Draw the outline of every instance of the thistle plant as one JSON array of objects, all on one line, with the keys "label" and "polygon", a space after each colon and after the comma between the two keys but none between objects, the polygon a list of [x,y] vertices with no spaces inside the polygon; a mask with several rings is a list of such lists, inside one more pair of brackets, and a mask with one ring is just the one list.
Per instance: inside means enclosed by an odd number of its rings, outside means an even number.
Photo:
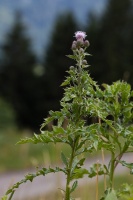
[{"label": "thistle plant", "polygon": [[[33,181],[34,178],[41,175],[45,176],[46,174],[60,172],[64,173],[66,177],[66,187],[61,189],[64,193],[63,200],[74,200],[72,193],[78,186],[78,179],[83,178],[85,174],[90,178],[101,175],[104,175],[104,182],[106,182],[106,177],[108,177],[108,183],[105,183],[105,187],[103,192],[104,196],[100,200],[118,200],[122,191],[116,192],[114,186],[114,175],[116,167],[119,163],[130,169],[130,173],[133,174],[133,163],[126,163],[122,158],[124,154],[133,151],[133,103],[131,99],[133,96],[130,85],[124,82],[118,81],[111,85],[103,84],[101,88],[91,77],[89,71],[89,66],[85,57],[91,55],[86,52],[86,50],[89,46],[89,42],[86,38],[86,33],[79,31],[75,33],[75,39],[73,42],[71,47],[73,54],[67,56],[75,61],[75,66],[71,66],[67,71],[68,75],[61,86],[64,87],[64,95],[60,102],[61,107],[60,111],[49,111],[49,117],[45,119],[42,125],[41,124],[40,134],[34,134],[34,137],[21,139],[17,144],[31,143],[35,144],[42,143],[58,143],[67,144],[71,150],[69,157],[64,154],[64,152],[61,152],[61,157],[64,167],[46,168],[38,169],[35,174],[27,174],[23,180],[13,185],[6,193],[2,200],[11,200],[15,191],[22,183],[29,181]],[[103,161],[104,159],[104,150],[108,150],[110,157],[109,164],[101,163],[95,163],[91,166],[89,166],[89,170],[84,167],[84,163],[90,153],[97,151],[102,151]],[[47,131],[47,125],[53,121],[55,122],[51,131]],[[63,122],[67,119],[67,126],[63,128]],[[88,118],[91,123],[87,123]],[[96,199],[98,199],[98,193]]]}]

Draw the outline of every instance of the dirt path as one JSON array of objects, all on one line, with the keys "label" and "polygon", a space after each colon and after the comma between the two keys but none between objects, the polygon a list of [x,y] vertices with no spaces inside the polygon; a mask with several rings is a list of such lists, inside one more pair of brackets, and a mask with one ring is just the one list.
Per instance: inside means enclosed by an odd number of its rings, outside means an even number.
[{"label": "dirt path", "polygon": [[[49,174],[44,177],[45,176],[36,177],[32,183],[28,181],[27,183],[21,185],[19,189],[16,190],[13,200],[21,200],[28,199],[45,194],[47,194],[58,188],[64,188],[65,184],[65,176],[61,173],[58,173],[54,174]],[[19,181],[24,178],[24,175],[28,173],[33,173],[36,171],[34,170],[29,171],[11,172],[11,173],[0,174],[0,198],[1,200],[1,196],[4,195],[4,194],[8,188],[18,181]],[[120,165],[117,166],[116,173],[118,174],[127,173],[125,172],[129,173],[127,169],[124,167]],[[85,168],[89,168],[89,167],[92,163],[96,163],[99,160],[99,162],[103,162],[102,161],[97,158],[99,157],[96,157],[96,158],[90,161],[87,161],[85,164]],[[85,178],[80,180],[79,183],[79,185],[81,185],[87,182],[91,182],[90,183],[95,181],[95,179],[88,179],[86,176]],[[133,164],[133,154],[129,154],[123,157],[125,158],[122,158],[128,162],[132,162]],[[108,163],[109,158],[105,158],[105,163]]]}]

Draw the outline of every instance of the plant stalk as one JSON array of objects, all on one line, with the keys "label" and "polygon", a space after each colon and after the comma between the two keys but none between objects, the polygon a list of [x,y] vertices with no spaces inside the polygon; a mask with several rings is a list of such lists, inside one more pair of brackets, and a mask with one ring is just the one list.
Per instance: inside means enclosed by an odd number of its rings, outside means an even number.
[{"label": "plant stalk", "polygon": [[71,175],[71,170],[73,162],[75,150],[75,145],[76,141],[75,139],[74,144],[72,150],[70,159],[68,169],[67,179],[66,186],[65,200],[70,200],[70,193],[71,187],[70,189]]},{"label": "plant stalk", "polygon": [[114,178],[115,164],[115,155],[113,151],[111,154],[111,160],[110,173],[110,188],[113,189],[113,182]]},{"label": "plant stalk", "polygon": [[[102,160],[103,166],[105,163],[104,150],[102,147]],[[104,174],[104,189],[105,191],[107,187],[106,180],[106,174]]]},{"label": "plant stalk", "polygon": [[98,200],[99,193],[98,186],[99,180],[98,169],[99,165],[98,167],[99,162],[97,160],[97,166],[96,171],[97,169],[96,182],[96,200]]},{"label": "plant stalk", "polygon": [[13,196],[15,191],[12,191],[12,192],[9,198],[7,199],[10,200],[11,200]]}]

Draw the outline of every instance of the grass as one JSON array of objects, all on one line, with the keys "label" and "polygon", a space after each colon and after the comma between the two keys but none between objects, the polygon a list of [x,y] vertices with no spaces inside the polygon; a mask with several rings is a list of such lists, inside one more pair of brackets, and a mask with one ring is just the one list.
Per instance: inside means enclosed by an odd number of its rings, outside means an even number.
[{"label": "grass", "polygon": [[[95,200],[96,198],[96,185],[95,183],[91,184],[90,184],[88,180],[88,183],[82,186],[75,191],[74,196],[78,198],[79,197],[83,200]],[[127,183],[131,184],[132,182],[132,176],[130,175],[124,174],[120,176],[118,176],[116,175],[114,179],[114,187],[115,189],[119,189],[122,184],[127,182]],[[98,190],[99,196],[98,194],[99,198],[97,199],[99,199],[104,195],[103,190],[104,192],[104,185],[103,181],[99,181]]]},{"label": "grass", "polygon": [[[27,130],[23,131],[23,132],[14,128],[14,129],[1,130],[0,133],[0,172],[15,170],[20,170],[39,166],[43,166],[47,167],[51,165],[60,164],[62,163],[60,158],[60,154],[62,150],[64,152],[66,156],[69,155],[70,151],[70,147],[68,145],[62,144],[55,144],[57,145],[51,144],[41,144],[41,143],[34,145],[36,144],[28,144],[16,145],[17,142],[22,138],[27,137],[25,136],[31,137],[33,133]],[[96,152],[92,154],[86,152],[85,156],[91,159],[95,158],[94,157],[98,159],[102,156],[100,152],[96,153]],[[104,151],[105,157],[110,155],[107,151]]]},{"label": "grass", "polygon": [[9,130],[5,131],[1,131],[0,136],[0,172],[2,172],[14,170],[19,170],[29,168],[40,165],[47,166],[60,163],[61,162],[60,157],[60,153],[63,149],[63,151],[68,154],[69,150],[69,148],[66,144],[65,146],[60,144],[55,145],[49,144],[43,145],[45,144],[39,144],[33,145],[35,144],[30,144],[16,145],[17,142],[22,138],[26,136],[32,136],[30,132],[28,131],[21,132],[17,130]]},{"label": "grass", "polygon": [[[96,187],[95,180],[93,181],[90,179],[86,180],[85,179],[85,184],[81,186],[78,187],[73,194],[73,197],[77,200],[96,200]],[[37,196],[38,197],[30,198],[30,200],[62,200],[63,200],[63,196],[62,192],[58,189],[55,191],[51,191],[49,194]],[[132,183],[132,178],[131,176],[127,176],[127,174],[123,174],[123,175],[115,177],[115,188],[118,189],[120,188],[121,184],[125,183],[126,182],[130,184]],[[99,190],[99,199],[104,195],[103,193],[104,189],[104,185],[102,180],[100,181],[99,182],[98,188]],[[23,200],[27,200],[29,199],[25,199]],[[96,179],[95,177],[94,179]]]},{"label": "grass", "polygon": [[[15,170],[21,170],[34,167],[43,166],[47,167],[53,165],[62,163],[60,156],[62,150],[67,157],[70,153],[70,147],[66,144],[55,144],[57,145],[51,144],[41,144],[41,143],[34,145],[36,144],[26,144],[16,145],[17,142],[22,138],[27,137],[25,136],[31,137],[33,133],[27,130],[22,132],[22,131],[15,129],[8,129],[0,132],[0,172],[3,172]],[[86,156],[90,158],[93,158],[96,153],[91,155],[87,153]]]},{"label": "grass", "polygon": [[[11,130],[1,131],[0,136],[0,172],[4,172],[14,170],[20,170],[28,168],[31,168],[39,166],[44,166],[46,167],[57,164],[57,165],[61,163],[60,154],[62,150],[67,156],[70,152],[70,148],[66,145],[65,146],[60,144],[55,145],[49,144],[50,145],[36,144],[38,145],[30,144],[16,145],[17,142],[22,138],[26,136],[32,136],[32,135],[29,131],[25,131],[21,132],[15,129]],[[96,185],[94,180],[91,184],[89,178],[84,186],[79,186],[77,190],[74,192],[73,196],[79,200],[95,200],[96,198]],[[62,200],[63,199],[61,191],[58,188],[56,191],[52,191],[50,194],[42,195],[38,196],[40,197],[35,197],[32,199],[30,197],[30,200]],[[123,175],[121,176],[116,176],[114,181],[116,188],[119,188],[121,184],[126,182],[131,183],[132,183],[132,176],[130,175]],[[99,200],[102,195],[103,195],[102,190],[103,192],[103,183],[101,180],[98,187],[99,189]],[[92,158],[97,155],[91,155],[91,159]]]}]

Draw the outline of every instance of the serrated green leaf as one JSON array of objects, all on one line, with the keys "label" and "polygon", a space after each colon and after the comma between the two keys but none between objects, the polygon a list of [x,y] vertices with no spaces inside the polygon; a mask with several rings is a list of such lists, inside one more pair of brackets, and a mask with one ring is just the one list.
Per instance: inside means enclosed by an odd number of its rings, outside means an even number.
[{"label": "serrated green leaf", "polygon": [[130,169],[130,174],[133,174],[133,163],[128,163],[124,161],[119,161],[119,163],[120,163],[124,166]]},{"label": "serrated green leaf", "polygon": [[68,135],[68,139],[71,146],[73,143],[73,139],[71,135]]},{"label": "serrated green leaf", "polygon": [[16,144],[21,144],[30,143],[34,143],[33,139],[31,138],[25,137],[27,138],[21,139],[20,138],[20,142],[19,140]]},{"label": "serrated green leaf", "polygon": [[50,168],[43,168],[39,170],[34,174],[29,174],[25,175],[24,179],[23,179],[16,183],[8,190],[7,191],[5,197],[10,194],[12,197],[15,191],[17,187],[18,189],[20,185],[24,183],[25,183],[30,180],[31,181],[38,176],[42,175],[45,176],[46,174],[58,172],[60,171],[65,173],[66,175],[66,171],[65,170],[58,167],[54,168],[56,169]]},{"label": "serrated green leaf", "polygon": [[78,164],[81,166],[84,164],[85,158],[81,158],[83,159],[79,160]]},{"label": "serrated green leaf", "polygon": [[95,177],[98,173],[98,175],[108,174],[108,171],[106,166],[104,165],[99,164],[101,163],[96,163],[91,166],[90,167],[88,175],[89,174],[88,176],[91,178]]},{"label": "serrated green leaf", "polygon": [[85,158],[80,159],[80,160],[76,157],[75,156],[73,163],[72,164],[71,173],[74,173],[72,172],[76,170],[74,169],[78,169],[81,168],[81,167],[83,164],[85,160]]},{"label": "serrated green leaf", "polygon": [[33,174],[29,174],[25,176],[26,179],[32,182],[34,177]]},{"label": "serrated green leaf", "polygon": [[84,175],[88,175],[88,173],[89,173],[87,169],[83,168],[78,168],[80,169],[75,169],[71,178],[71,180],[76,179],[82,178]]},{"label": "serrated green leaf", "polygon": [[78,181],[76,180],[73,184],[71,189],[70,192],[71,193],[75,190],[78,185]]},{"label": "serrated green leaf", "polygon": [[16,143],[18,144],[31,143],[35,144],[40,143],[47,143],[54,142],[53,132],[45,131],[42,132],[42,133],[38,135],[37,134],[33,134],[35,135],[31,138],[27,138],[27,137],[23,139],[22,139],[18,142]]},{"label": "serrated green leaf", "polygon": [[3,200],[7,200],[8,196],[6,195],[5,195],[0,199]]},{"label": "serrated green leaf", "polygon": [[65,129],[64,131],[63,127],[53,126],[53,133],[56,134],[64,134],[64,133]]},{"label": "serrated green leaf", "polygon": [[129,200],[133,200],[133,184],[130,185],[126,183],[121,186],[123,187],[119,189],[117,194],[118,194],[119,197],[122,197],[122,199]]},{"label": "serrated green leaf", "polygon": [[53,116],[46,118],[44,122],[45,123],[42,123],[40,130],[41,130],[47,125],[54,120],[54,116]]},{"label": "serrated green leaf", "polygon": [[110,193],[109,192],[105,198],[105,200],[118,200],[118,199],[114,190],[113,189]]},{"label": "serrated green leaf", "polygon": [[67,78],[61,85],[61,86],[65,86],[70,84],[70,78]]},{"label": "serrated green leaf", "polygon": [[68,165],[68,161],[66,157],[62,151],[61,153],[61,158],[63,162],[67,167]]},{"label": "serrated green leaf", "polygon": [[8,194],[12,193],[13,190],[12,189],[8,189],[6,193],[7,196]]},{"label": "serrated green leaf", "polygon": [[98,140],[94,141],[93,145],[96,151],[97,151],[98,147],[98,141],[96,141]]},{"label": "serrated green leaf", "polygon": [[74,169],[75,171],[75,169],[77,166],[79,162],[79,159],[76,157],[75,157],[72,164],[71,173],[72,173]]},{"label": "serrated green leaf", "polygon": [[64,116],[63,116],[59,118],[58,121],[58,127],[61,127],[64,121]]},{"label": "serrated green leaf", "polygon": [[76,56],[74,55],[67,55],[67,57],[72,59],[76,60]]}]

